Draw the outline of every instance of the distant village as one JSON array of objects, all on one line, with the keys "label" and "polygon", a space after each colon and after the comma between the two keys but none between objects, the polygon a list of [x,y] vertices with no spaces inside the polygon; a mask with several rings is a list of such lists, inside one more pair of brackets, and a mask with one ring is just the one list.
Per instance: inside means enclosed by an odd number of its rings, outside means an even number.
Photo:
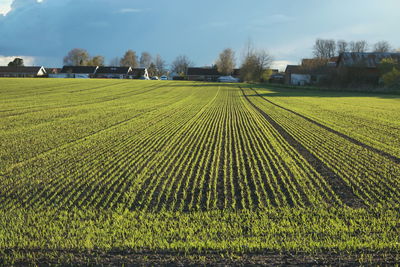
[{"label": "distant village", "polygon": [[[333,56],[333,52],[322,55],[323,50],[320,55],[315,53],[316,57],[302,59],[299,65],[287,65],[285,71],[265,67],[262,71],[261,78],[256,82],[264,82],[294,86],[367,86],[376,87],[392,83],[399,84],[400,74],[400,53],[396,51],[381,51],[367,52],[363,51],[359,52],[340,52],[337,56]],[[44,66],[23,66],[16,64],[9,64],[9,66],[0,66],[0,77],[39,78],[63,78],[86,79],[130,79],[157,80],[162,78],[151,74],[148,68],[141,68],[114,66],[89,66],[67,65],[61,68],[48,68]],[[192,67],[187,64],[180,73],[174,72],[165,72],[162,80],[182,80],[216,82],[220,81],[229,82],[249,81],[244,76],[244,68],[232,68],[228,71],[222,71],[217,65],[210,67]],[[326,46],[330,40],[317,40],[315,48],[318,53],[318,45]]]}]

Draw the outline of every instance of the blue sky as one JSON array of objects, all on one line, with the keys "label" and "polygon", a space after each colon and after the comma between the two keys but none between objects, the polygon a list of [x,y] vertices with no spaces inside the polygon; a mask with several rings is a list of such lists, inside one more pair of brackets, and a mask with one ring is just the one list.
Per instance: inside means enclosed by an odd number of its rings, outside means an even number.
[{"label": "blue sky", "polygon": [[222,50],[229,47],[235,50],[238,65],[246,42],[250,39],[255,47],[269,51],[275,59],[275,66],[283,67],[286,63],[297,63],[303,58],[312,56],[312,45],[316,38],[326,38],[351,40],[366,40],[371,44],[381,40],[387,40],[396,48],[400,47],[399,20],[400,0],[302,0],[217,0],[151,0],[145,1],[121,0],[0,0],[0,66],[15,56],[23,56],[26,62],[31,64],[51,66],[61,66],[63,57],[73,48],[84,48],[92,55],[104,55],[107,63],[113,58],[122,56],[127,49],[133,49],[139,54],[143,51],[161,55],[169,64],[177,55],[186,55],[198,66],[211,65]]}]

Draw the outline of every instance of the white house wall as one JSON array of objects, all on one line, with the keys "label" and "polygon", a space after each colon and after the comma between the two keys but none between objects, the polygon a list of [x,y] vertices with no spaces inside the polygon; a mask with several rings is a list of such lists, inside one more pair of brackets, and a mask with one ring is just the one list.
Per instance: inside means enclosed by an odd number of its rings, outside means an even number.
[{"label": "white house wall", "polygon": [[89,79],[89,77],[90,79],[89,74],[75,74],[75,78],[78,79]]},{"label": "white house wall", "polygon": [[311,76],[308,74],[291,74],[291,84],[294,85],[305,85],[310,83],[311,81]]},{"label": "white house wall", "polygon": [[50,79],[51,78],[68,78],[68,74],[60,73],[58,74],[50,74],[48,75]]},{"label": "white house wall", "polygon": [[144,70],[144,77],[147,79],[149,79],[149,76],[147,68]]}]

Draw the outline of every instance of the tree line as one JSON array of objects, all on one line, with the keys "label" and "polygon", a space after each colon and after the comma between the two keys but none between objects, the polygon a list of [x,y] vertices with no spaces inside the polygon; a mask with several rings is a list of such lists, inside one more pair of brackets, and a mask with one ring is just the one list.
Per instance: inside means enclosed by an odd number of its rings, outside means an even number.
[{"label": "tree line", "polygon": [[[153,76],[155,75],[160,76],[166,73],[166,63],[158,53],[155,57],[152,57],[150,53],[146,52],[142,52],[139,59],[135,51],[131,50],[127,50],[121,59],[117,57],[111,60],[109,66],[120,67],[131,67],[136,68],[140,67],[147,68],[150,75]],[[68,52],[68,54],[64,57],[63,61],[64,65],[73,66],[105,66],[105,62],[104,57],[99,55],[91,57],[87,50],[79,48],[75,48]]]},{"label": "tree line", "polygon": [[[273,61],[272,57],[266,50],[256,49],[249,43],[246,48],[246,52],[240,66],[240,74],[243,81],[261,81],[266,79],[265,73],[270,67]],[[120,58],[113,58],[110,62],[109,66],[120,66],[138,68],[147,68],[150,76],[160,76],[166,74],[168,70],[165,60],[158,54],[154,57],[148,52],[141,52],[140,58],[134,50],[129,50]],[[68,52],[63,61],[64,65],[75,66],[105,66],[104,57],[99,55],[91,57],[89,53],[85,49],[75,48]],[[212,67],[217,69],[223,75],[231,75],[236,67],[236,61],[235,52],[230,48],[225,48],[219,55]],[[186,55],[179,55],[171,62],[169,71],[179,76],[185,76],[188,68],[195,65]]]},{"label": "tree line", "polygon": [[317,39],[313,47],[313,55],[317,58],[324,59],[328,59],[336,56],[344,52],[396,52],[390,43],[386,41],[380,41],[370,46],[366,40],[353,41],[339,40],[335,41],[334,39]]}]

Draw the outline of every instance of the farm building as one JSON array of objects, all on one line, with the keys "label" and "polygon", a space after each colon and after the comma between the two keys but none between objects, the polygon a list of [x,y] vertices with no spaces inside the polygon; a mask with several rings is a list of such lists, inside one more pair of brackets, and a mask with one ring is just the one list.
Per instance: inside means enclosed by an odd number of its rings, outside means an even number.
[{"label": "farm building", "polygon": [[16,67],[0,66],[0,77],[20,77],[25,78],[42,77],[46,76],[46,71],[44,67],[42,66],[20,66]]},{"label": "farm building", "polygon": [[348,67],[360,67],[370,69],[377,69],[382,60],[390,58],[400,62],[400,53],[392,53],[386,52],[388,53],[374,52],[365,53],[353,52],[344,52],[346,53],[341,53],[338,59],[337,65],[339,68]]},{"label": "farm building", "polygon": [[45,68],[47,75],[51,75],[58,74],[60,73],[62,69],[60,68]]},{"label": "farm building", "polygon": [[234,69],[232,74],[231,75],[231,76],[236,78],[240,78],[240,69]]},{"label": "farm building", "polygon": [[194,81],[217,81],[217,78],[223,75],[221,74],[220,74],[216,68],[201,68],[189,67],[186,74],[187,80]]},{"label": "farm building", "polygon": [[335,71],[336,63],[337,58],[326,59],[315,58],[311,59],[303,59],[301,65],[288,65],[285,71],[285,83],[292,85],[303,85],[316,84],[320,83],[323,79],[328,77]]},{"label": "farm building", "polygon": [[129,79],[144,79],[148,80],[149,78],[148,70],[145,68],[130,68],[130,72],[128,72],[127,77]]},{"label": "farm building", "polygon": [[300,65],[287,65],[285,72],[285,82],[286,84],[295,85],[305,85],[310,83],[311,79],[311,75],[306,72]]},{"label": "farm building", "polygon": [[285,80],[285,74],[281,73],[274,73],[270,76],[269,81],[271,83],[273,83],[284,84]]},{"label": "farm building", "polygon": [[[198,67],[188,67],[186,75],[186,79],[192,81],[211,81],[216,82],[219,77],[222,76],[226,76],[222,74],[215,68],[207,67],[200,68]],[[234,69],[234,70],[231,76],[236,77],[234,78],[239,78],[240,69]]]},{"label": "farm building", "polygon": [[52,78],[66,78],[64,77],[58,77],[62,75],[60,74],[62,69],[60,68],[46,68],[47,76],[47,77]]},{"label": "farm building", "polygon": [[93,78],[98,68],[98,66],[64,66],[59,74],[55,74],[55,78]]},{"label": "farm building", "polygon": [[132,72],[132,68],[130,67],[99,67],[96,72],[95,75],[96,78],[102,78],[121,79],[125,79],[128,77],[128,73],[130,73]]},{"label": "farm building", "polygon": [[338,59],[337,64],[337,72],[340,78],[345,81],[377,85],[379,84],[380,77],[380,73],[379,66],[383,59],[392,59],[400,63],[400,53],[391,53],[371,52],[367,53],[351,52],[347,52],[345,53],[341,53]]}]

